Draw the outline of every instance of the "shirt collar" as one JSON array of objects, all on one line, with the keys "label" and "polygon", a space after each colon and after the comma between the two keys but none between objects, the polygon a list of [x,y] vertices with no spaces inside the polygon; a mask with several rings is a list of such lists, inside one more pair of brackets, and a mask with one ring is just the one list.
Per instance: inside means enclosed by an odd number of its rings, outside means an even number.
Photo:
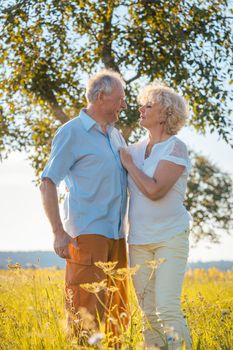
[{"label": "shirt collar", "polygon": [[[100,125],[98,124],[96,120],[89,116],[85,111],[85,109],[82,109],[80,112],[79,118],[80,118],[86,131],[88,131],[94,126],[96,126],[98,130],[102,132]],[[114,125],[113,124],[109,124],[107,129],[107,133],[110,135],[114,127]]]},{"label": "shirt collar", "polygon": [[84,127],[85,127],[86,131],[88,131],[95,125],[97,125],[97,122],[92,118],[88,115],[87,114],[83,108],[80,113],[79,118],[80,118],[82,122]]},{"label": "shirt collar", "polygon": [[114,128],[114,124],[109,124],[107,129],[107,133],[110,135],[112,132]]}]

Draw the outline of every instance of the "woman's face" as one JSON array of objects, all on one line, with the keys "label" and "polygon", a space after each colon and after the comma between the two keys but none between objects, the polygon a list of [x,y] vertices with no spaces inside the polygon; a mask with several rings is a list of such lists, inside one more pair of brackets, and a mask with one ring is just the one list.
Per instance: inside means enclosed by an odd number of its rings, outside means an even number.
[{"label": "woman's face", "polygon": [[163,114],[161,106],[156,102],[157,103],[152,103],[148,102],[143,105],[139,107],[140,116],[139,125],[147,129],[153,128],[161,124],[162,121],[163,123]]}]

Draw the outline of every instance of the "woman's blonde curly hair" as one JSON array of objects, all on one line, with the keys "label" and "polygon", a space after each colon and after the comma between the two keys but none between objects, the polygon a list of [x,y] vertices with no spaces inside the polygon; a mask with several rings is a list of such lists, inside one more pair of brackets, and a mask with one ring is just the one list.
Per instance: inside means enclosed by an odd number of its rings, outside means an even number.
[{"label": "woman's blonde curly hair", "polygon": [[144,105],[148,103],[157,103],[161,106],[164,120],[164,124],[165,132],[170,135],[175,135],[185,124],[188,118],[189,110],[188,104],[184,97],[176,93],[174,89],[169,87],[164,83],[156,79],[154,82],[144,87],[139,93],[138,100],[139,104]]}]

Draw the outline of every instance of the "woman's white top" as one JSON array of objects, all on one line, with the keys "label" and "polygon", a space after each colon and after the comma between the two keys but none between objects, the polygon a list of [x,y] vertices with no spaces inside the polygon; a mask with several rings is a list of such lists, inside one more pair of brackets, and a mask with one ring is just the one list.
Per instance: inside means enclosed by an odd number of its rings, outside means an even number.
[{"label": "woman's white top", "polygon": [[171,136],[170,138],[153,146],[149,157],[145,160],[145,153],[147,145],[149,141],[148,137],[128,147],[130,153],[136,166],[140,169],[147,175],[152,177],[160,160],[166,160],[185,167],[183,173],[174,185],[163,198],[153,201],[145,196],[138,188],[131,177],[128,175],[128,183],[130,195],[129,210],[129,235],[128,240],[129,244],[146,244],[163,242],[182,232],[188,228],[191,217],[183,204],[185,194],[187,185],[187,181],[188,175],[191,169],[191,163],[188,156],[188,152],[185,144],[180,139],[175,136]]}]

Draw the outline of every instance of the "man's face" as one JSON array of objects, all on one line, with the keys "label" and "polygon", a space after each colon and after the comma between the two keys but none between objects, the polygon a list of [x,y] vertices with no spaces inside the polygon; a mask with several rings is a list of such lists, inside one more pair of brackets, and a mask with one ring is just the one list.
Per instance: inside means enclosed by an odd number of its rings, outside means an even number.
[{"label": "man's face", "polygon": [[103,116],[106,120],[106,122],[111,123],[118,121],[120,113],[122,110],[126,109],[127,105],[125,101],[125,93],[123,88],[120,84],[119,86],[114,87],[112,93],[110,94],[104,94],[103,97],[102,102]]}]

